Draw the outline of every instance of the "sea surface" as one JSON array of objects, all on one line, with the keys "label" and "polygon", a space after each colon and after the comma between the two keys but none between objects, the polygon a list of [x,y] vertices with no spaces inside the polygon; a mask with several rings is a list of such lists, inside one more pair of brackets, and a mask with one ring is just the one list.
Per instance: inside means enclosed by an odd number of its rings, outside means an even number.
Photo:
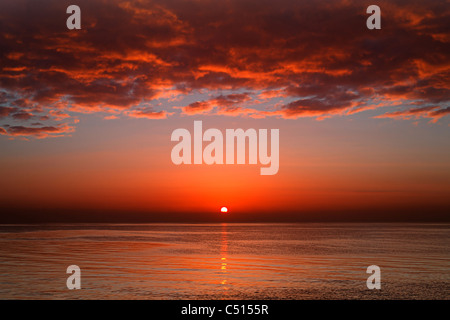
[{"label": "sea surface", "polygon": [[[450,224],[336,224],[305,223],[301,224],[229,224],[132,224],[20,225],[0,225],[0,299],[450,299]],[[81,269],[81,290],[68,290],[66,286],[67,275],[66,270],[69,265],[78,265]],[[381,268],[381,290],[369,290],[366,285],[367,269],[372,264]]]}]

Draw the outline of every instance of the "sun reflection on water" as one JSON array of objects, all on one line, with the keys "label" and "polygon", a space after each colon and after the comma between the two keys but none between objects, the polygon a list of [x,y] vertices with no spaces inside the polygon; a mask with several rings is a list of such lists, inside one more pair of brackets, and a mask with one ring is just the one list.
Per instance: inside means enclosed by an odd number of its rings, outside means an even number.
[{"label": "sun reflection on water", "polygon": [[222,226],[221,235],[221,246],[220,251],[221,263],[220,268],[222,275],[221,286],[222,284],[225,291],[229,289],[229,286],[227,285],[228,269],[227,270],[228,264],[228,237],[227,224],[223,222]]}]

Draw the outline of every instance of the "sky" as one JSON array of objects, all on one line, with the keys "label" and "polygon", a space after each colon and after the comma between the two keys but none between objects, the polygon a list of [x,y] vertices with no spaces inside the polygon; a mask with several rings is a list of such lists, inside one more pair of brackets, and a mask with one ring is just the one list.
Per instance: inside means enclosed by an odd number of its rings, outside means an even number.
[{"label": "sky", "polygon": [[[81,10],[81,30],[68,30],[66,8],[73,2],[57,0],[3,0],[0,4],[0,223],[57,222],[250,221],[448,221],[450,209],[450,8],[448,1],[252,0],[160,0],[156,1],[76,0]],[[179,127],[193,131],[194,120],[203,120],[203,128],[232,129],[280,129],[279,173],[271,176],[260,176],[260,165],[174,165],[171,160],[171,133]],[[366,7],[376,3],[381,9],[381,30],[368,30]],[[222,206],[228,206],[229,214],[219,214]]]}]

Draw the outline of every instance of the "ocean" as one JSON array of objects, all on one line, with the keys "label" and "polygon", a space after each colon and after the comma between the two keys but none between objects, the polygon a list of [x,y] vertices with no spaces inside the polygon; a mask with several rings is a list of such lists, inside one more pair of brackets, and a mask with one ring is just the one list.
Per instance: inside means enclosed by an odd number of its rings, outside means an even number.
[{"label": "ocean", "polygon": [[[228,224],[76,224],[54,225],[0,225],[0,299],[450,299],[450,224],[346,223]],[[381,290],[369,290],[366,285],[367,266],[378,265],[381,271]],[[72,264],[81,268],[81,290],[68,290],[66,286],[67,275],[66,270]]]}]

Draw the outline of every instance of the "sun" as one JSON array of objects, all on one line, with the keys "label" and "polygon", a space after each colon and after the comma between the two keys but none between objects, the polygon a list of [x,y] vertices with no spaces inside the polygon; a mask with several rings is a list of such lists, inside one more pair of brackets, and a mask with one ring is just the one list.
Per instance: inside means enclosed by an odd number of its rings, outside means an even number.
[{"label": "sun", "polygon": [[228,212],[228,208],[226,207],[222,207],[220,211],[222,212],[220,213],[227,213]]}]

